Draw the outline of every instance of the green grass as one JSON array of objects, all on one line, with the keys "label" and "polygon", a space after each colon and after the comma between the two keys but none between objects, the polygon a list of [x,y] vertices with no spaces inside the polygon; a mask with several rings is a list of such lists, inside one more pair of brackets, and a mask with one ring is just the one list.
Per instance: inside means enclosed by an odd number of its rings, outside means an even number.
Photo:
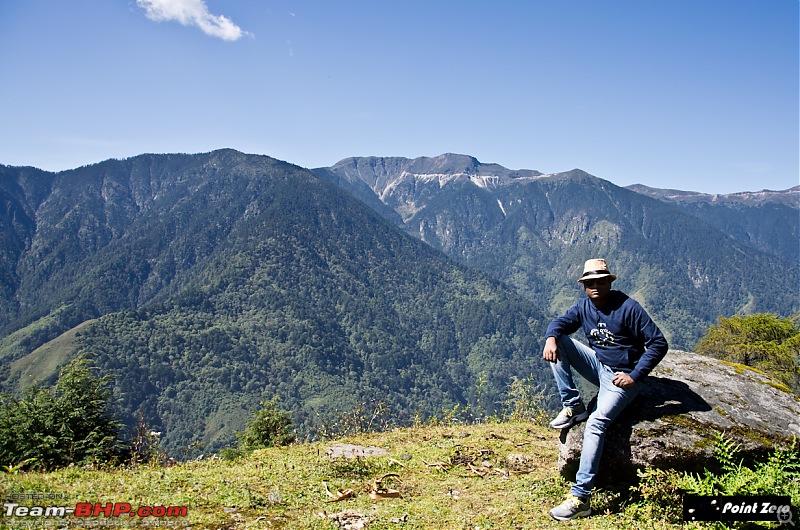
[{"label": "green grass", "polygon": [[[51,493],[58,497],[43,504],[73,506],[78,502],[102,503],[129,503],[134,506],[188,506],[188,516],[160,520],[178,527],[233,529],[279,528],[288,529],[329,529],[338,527],[327,515],[350,511],[365,515],[369,520],[368,529],[536,529],[559,528],[678,528],[666,521],[638,519],[642,512],[625,505],[624,492],[602,491],[595,496],[593,517],[566,523],[555,522],[547,515],[550,508],[562,501],[569,487],[557,474],[558,432],[529,423],[489,423],[472,425],[424,426],[350,437],[335,442],[385,448],[387,455],[351,460],[331,460],[326,454],[330,441],[259,450],[237,460],[225,461],[214,456],[168,467],[147,466],[107,469],[69,468],[48,473],[27,472],[4,474],[0,494],[6,498],[15,493]],[[402,497],[375,501],[369,496],[376,479],[388,475],[381,486],[401,491]],[[335,503],[326,493],[326,484],[330,491],[353,489],[353,497]],[[10,527],[23,527],[23,518],[2,517],[0,524]],[[154,519],[129,518],[129,524],[143,525]],[[19,501],[23,505],[33,505],[38,501]]]},{"label": "green grass", "polygon": [[56,379],[61,368],[73,358],[77,350],[75,339],[78,333],[96,320],[88,320],[39,347],[29,354],[15,361],[10,364],[10,375],[20,375],[16,390],[21,391],[35,385],[40,386],[45,382]]}]

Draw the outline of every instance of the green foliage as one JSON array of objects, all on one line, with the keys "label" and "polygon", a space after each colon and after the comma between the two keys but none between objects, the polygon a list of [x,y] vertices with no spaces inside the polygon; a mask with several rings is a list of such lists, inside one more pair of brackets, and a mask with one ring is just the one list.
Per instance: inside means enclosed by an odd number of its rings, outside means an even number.
[{"label": "green foliage", "polygon": [[36,462],[37,458],[29,458],[22,461],[15,465],[3,465],[2,468],[6,473],[13,474],[17,474],[24,469],[24,467]]},{"label": "green foliage", "polygon": [[649,469],[640,473],[640,483],[633,488],[640,501],[630,508],[631,513],[637,513],[641,516],[663,517],[676,523],[680,522],[682,515],[682,498],[685,493],[708,496],[749,496],[768,495],[789,496],[794,507],[800,503],[800,453],[797,449],[797,440],[787,449],[774,451],[765,462],[756,463],[751,467],[743,465],[742,461],[737,459],[738,446],[723,433],[719,433],[714,453],[723,472],[715,474],[706,469],[702,474],[682,473],[657,469]]},{"label": "green foliage", "polygon": [[279,410],[276,399],[261,402],[261,408],[256,411],[244,432],[240,433],[239,445],[242,450],[252,450],[287,445],[293,442],[295,438],[291,431],[292,421],[287,413]]},{"label": "green foliage", "polygon": [[128,442],[130,453],[130,465],[145,464],[162,465],[167,463],[168,458],[164,452],[159,449],[159,442],[162,433],[151,429],[147,424],[142,416],[140,417],[136,427],[135,436]]},{"label": "green foliage", "polygon": [[696,345],[696,351],[716,358],[749,366],[769,374],[784,383],[796,393],[800,392],[800,330],[791,318],[781,318],[776,315],[763,313],[745,316],[720,317],[717,326],[710,327],[707,333]]},{"label": "green foliage", "polygon": [[683,520],[683,510],[682,506],[684,491],[680,485],[683,475],[677,471],[654,468],[649,468],[639,472],[639,483],[632,488],[633,498],[632,504],[626,508],[626,512],[633,517],[640,520],[652,520],[663,519],[675,524],[680,524]]},{"label": "green foliage", "polygon": [[386,401],[371,399],[367,401],[360,401],[350,408],[344,411],[338,411],[333,418],[318,418],[320,426],[317,431],[317,437],[324,439],[332,439],[346,436],[385,431],[391,428],[392,422]]},{"label": "green foliage", "polygon": [[544,387],[532,377],[522,378],[513,376],[509,388],[506,404],[506,420],[514,422],[531,422],[544,427],[550,421],[551,413],[546,400]]},{"label": "green foliage", "polygon": [[120,423],[111,415],[109,404],[110,392],[108,388],[109,378],[96,376],[92,373],[89,360],[81,357],[68,364],[62,371],[54,387],[47,389],[32,387],[19,400],[4,394],[0,408],[0,463],[8,469],[16,469],[27,461],[31,467],[56,468],[73,463],[80,464],[106,462],[117,457],[121,446],[119,438]]},{"label": "green foliage", "polygon": [[379,466],[371,459],[366,457],[357,456],[352,458],[346,457],[332,458],[328,466],[331,477],[339,479],[347,478],[351,479],[356,478],[364,478],[376,476],[380,470]]},{"label": "green foliage", "polygon": [[788,450],[775,450],[766,462],[758,463],[753,467],[744,466],[742,462],[737,460],[738,446],[721,432],[715,448],[715,456],[724,471],[717,475],[706,470],[703,475],[686,474],[682,477],[681,486],[688,493],[704,495],[787,495],[792,497],[793,505],[800,499],[800,454],[796,449],[796,441]]}]

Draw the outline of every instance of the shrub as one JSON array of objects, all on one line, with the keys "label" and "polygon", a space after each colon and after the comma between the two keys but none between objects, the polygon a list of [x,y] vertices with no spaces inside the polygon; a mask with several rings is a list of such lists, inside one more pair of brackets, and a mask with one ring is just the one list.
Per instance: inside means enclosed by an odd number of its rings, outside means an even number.
[{"label": "shrub", "polygon": [[707,333],[696,345],[696,351],[716,358],[749,366],[760,370],[783,382],[796,393],[800,391],[800,331],[791,319],[765,313],[746,316],[720,317],[717,326],[710,327]]},{"label": "shrub", "polygon": [[541,426],[547,425],[552,414],[546,406],[545,390],[541,384],[537,385],[533,376],[523,379],[512,376],[507,396],[505,418],[510,421],[525,421],[534,423]]},{"label": "shrub", "polygon": [[116,457],[121,446],[119,435],[121,424],[110,414],[108,377],[97,377],[91,372],[90,363],[86,358],[80,357],[63,368],[54,387],[47,389],[34,387],[25,392],[21,398],[17,399],[7,395],[0,396],[0,464],[7,469],[16,468],[21,462],[28,461],[34,467],[49,469],[66,466],[72,463],[81,464],[106,462]]},{"label": "shrub", "polygon": [[253,418],[243,432],[239,434],[239,447],[245,451],[269,447],[288,445],[294,441],[294,436],[291,432],[292,421],[286,412],[279,410],[276,398],[268,402],[262,400],[260,409],[256,411]]}]

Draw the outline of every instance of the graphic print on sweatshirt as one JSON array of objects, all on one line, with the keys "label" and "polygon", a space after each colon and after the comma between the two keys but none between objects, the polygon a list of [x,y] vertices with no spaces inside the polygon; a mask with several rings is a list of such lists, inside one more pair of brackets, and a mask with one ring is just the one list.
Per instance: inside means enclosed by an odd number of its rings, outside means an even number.
[{"label": "graphic print on sweatshirt", "polygon": [[591,337],[598,345],[603,346],[611,346],[615,344],[615,337],[613,333],[609,330],[606,323],[602,322],[598,322],[597,327],[592,329],[590,333]]}]

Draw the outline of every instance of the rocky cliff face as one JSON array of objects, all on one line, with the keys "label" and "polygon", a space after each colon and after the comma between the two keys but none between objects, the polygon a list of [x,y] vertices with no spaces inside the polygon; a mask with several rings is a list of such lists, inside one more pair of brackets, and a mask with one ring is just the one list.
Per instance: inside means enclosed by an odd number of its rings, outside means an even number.
[{"label": "rocky cliff face", "polygon": [[[608,433],[602,460],[599,482],[608,478],[634,480],[636,469],[652,467],[696,472],[717,467],[713,453],[718,433],[723,433],[741,446],[740,457],[747,462],[762,458],[774,448],[787,446],[792,437],[800,437],[800,400],[786,389],[765,375],[746,367],[687,352],[671,350],[648,379],[646,388],[612,425]],[[559,467],[562,474],[570,480],[574,479],[579,463],[584,427],[583,423],[562,432],[559,450]]]}]

